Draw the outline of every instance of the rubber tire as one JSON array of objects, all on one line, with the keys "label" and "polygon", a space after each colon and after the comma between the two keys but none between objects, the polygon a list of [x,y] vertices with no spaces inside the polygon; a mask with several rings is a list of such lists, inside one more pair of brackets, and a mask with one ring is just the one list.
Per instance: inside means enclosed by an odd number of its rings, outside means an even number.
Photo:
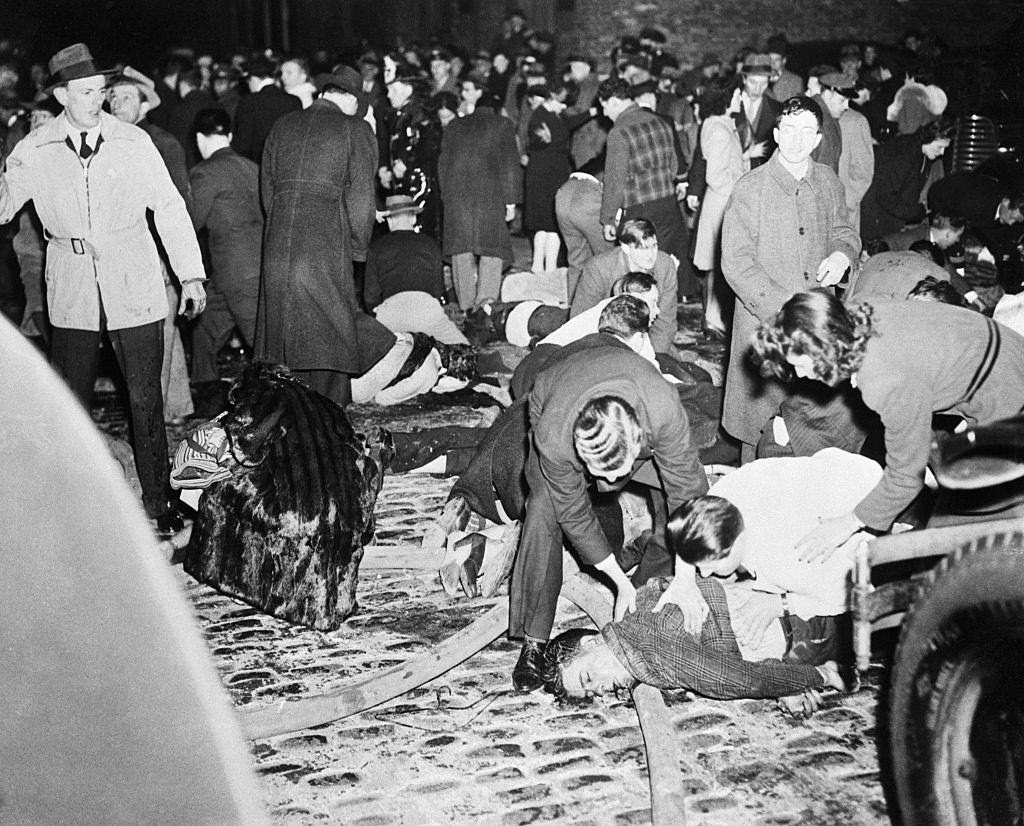
[{"label": "rubber tire", "polygon": [[930,583],[904,619],[890,682],[888,730],[896,797],[904,826],[1021,823],[1024,773],[1024,532],[1014,531],[984,535],[954,550],[929,575]]}]

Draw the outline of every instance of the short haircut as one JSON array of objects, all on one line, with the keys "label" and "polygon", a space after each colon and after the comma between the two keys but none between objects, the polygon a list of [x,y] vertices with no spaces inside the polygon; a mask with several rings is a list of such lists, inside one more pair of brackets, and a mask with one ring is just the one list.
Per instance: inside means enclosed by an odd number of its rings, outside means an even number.
[{"label": "short haircut", "polygon": [[640,30],[639,37],[640,40],[649,40],[656,43],[663,44],[667,42],[667,38],[665,34],[657,28],[651,27],[645,27]]},{"label": "short haircut", "polygon": [[920,239],[910,244],[909,251],[922,255],[940,267],[944,267],[946,262],[946,257],[942,250],[934,243],[925,239]]},{"label": "short haircut", "polygon": [[624,222],[618,234],[618,240],[620,244],[638,245],[647,240],[652,238],[657,239],[655,227],[651,221],[643,218],[634,218]]},{"label": "short haircut", "polygon": [[201,68],[195,67],[182,71],[178,76],[178,81],[179,85],[183,83],[191,86],[197,89],[201,88],[203,80]]},{"label": "short haircut", "polygon": [[592,629],[575,628],[560,633],[549,641],[545,650],[541,676],[543,681],[544,690],[554,696],[556,700],[563,701],[569,699],[562,678],[563,671],[583,654],[583,641],[600,633]]},{"label": "short haircut", "polygon": [[744,529],[743,517],[736,506],[724,498],[709,494],[686,501],[671,514],[667,523],[666,534],[670,550],[685,562],[691,565],[725,558]]},{"label": "short haircut", "polygon": [[638,447],[643,436],[635,409],[626,401],[620,397],[608,395],[592,399],[583,406],[573,425],[574,442],[580,458],[589,466],[600,471],[611,471],[621,469],[627,462],[633,449]]},{"label": "short haircut", "polygon": [[766,45],[765,49],[768,54],[773,53],[778,54],[784,57],[788,55],[788,40],[785,34],[781,33],[776,33],[766,39]]},{"label": "short haircut", "polygon": [[939,211],[933,211],[929,217],[929,224],[932,228],[939,229],[951,229],[957,231],[963,230],[966,226],[966,221],[963,216],[956,214],[949,214]]},{"label": "short haircut", "polygon": [[457,113],[459,108],[459,98],[455,93],[448,91],[443,91],[435,94],[429,99],[429,108],[434,115],[442,110],[446,110]]},{"label": "short haircut", "polygon": [[932,276],[927,276],[916,284],[908,294],[907,298],[911,300],[930,301],[944,303],[960,307],[968,307],[967,301],[950,282],[940,280]]},{"label": "short haircut", "polygon": [[942,138],[951,138],[956,128],[956,121],[950,116],[944,114],[937,119],[919,128],[914,134],[921,146],[931,143],[936,140]]},{"label": "short haircut", "polygon": [[819,133],[823,125],[823,114],[817,103],[811,98],[805,95],[798,95],[788,99],[784,102],[776,124],[778,126],[785,117],[799,115],[805,112],[811,113],[815,118]]},{"label": "short haircut", "polygon": [[194,132],[208,136],[216,134],[225,135],[231,134],[231,119],[227,112],[220,108],[205,108],[198,112],[194,121]]},{"label": "short haircut", "polygon": [[604,102],[614,97],[623,100],[630,100],[630,86],[626,81],[616,76],[612,76],[601,82],[597,94],[600,101]]},{"label": "short haircut", "polygon": [[713,77],[704,87],[697,99],[700,109],[700,116],[702,120],[709,116],[725,114],[732,100],[737,84],[733,77]]},{"label": "short haircut", "polygon": [[632,271],[623,276],[614,283],[612,290],[612,295],[646,293],[657,286],[657,280],[652,273],[640,271]]},{"label": "short haircut", "polygon": [[631,293],[615,296],[602,310],[599,318],[598,331],[602,333],[609,333],[625,340],[637,333],[643,333],[648,331],[651,323],[650,314],[650,309],[646,302]]}]

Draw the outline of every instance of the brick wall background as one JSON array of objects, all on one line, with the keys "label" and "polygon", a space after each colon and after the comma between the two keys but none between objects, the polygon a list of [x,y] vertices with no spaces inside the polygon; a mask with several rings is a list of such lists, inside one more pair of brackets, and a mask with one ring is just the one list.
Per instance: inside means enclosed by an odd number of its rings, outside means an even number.
[{"label": "brick wall background", "polygon": [[895,0],[663,0],[659,2],[632,0],[576,0],[576,29],[558,31],[560,54],[579,47],[594,56],[605,57],[623,32],[638,32],[642,26],[656,26],[669,37],[668,49],[683,62],[696,62],[709,50],[728,60],[740,46],[762,47],[766,38],[777,31],[785,32],[790,42],[851,39],[892,43],[908,26],[917,23]]}]

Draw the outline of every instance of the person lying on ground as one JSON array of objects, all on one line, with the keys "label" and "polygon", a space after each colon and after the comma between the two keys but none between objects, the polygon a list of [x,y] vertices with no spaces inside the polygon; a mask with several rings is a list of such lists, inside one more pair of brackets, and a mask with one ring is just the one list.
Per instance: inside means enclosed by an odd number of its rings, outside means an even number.
[{"label": "person lying on ground", "polygon": [[[662,690],[688,690],[713,699],[790,698],[789,710],[809,714],[817,706],[816,692],[826,688],[848,690],[835,660],[804,658],[796,644],[787,650],[786,637],[780,620],[757,645],[743,635],[746,625],[737,621],[746,614],[750,591],[745,584],[726,583],[712,579],[698,580],[698,587],[710,610],[698,635],[686,630],[681,612],[673,604],[662,610],[658,606],[670,583],[666,578],[653,578],[637,590],[637,609],[597,631],[575,628],[553,637],[545,652],[543,672],[544,688],[558,699],[578,699],[630,688],[642,682]],[[797,645],[815,633],[811,625],[795,619],[791,624]]]}]

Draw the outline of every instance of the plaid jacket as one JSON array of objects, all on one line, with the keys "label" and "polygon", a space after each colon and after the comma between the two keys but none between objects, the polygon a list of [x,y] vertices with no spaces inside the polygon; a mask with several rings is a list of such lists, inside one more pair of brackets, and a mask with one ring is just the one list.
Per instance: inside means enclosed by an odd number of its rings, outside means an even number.
[{"label": "plaid jacket", "polygon": [[624,111],[618,118],[608,135],[604,187],[600,217],[603,224],[614,224],[617,209],[648,203],[674,194],[674,182],[678,169],[672,126],[661,116],[634,105]]},{"label": "plaid jacket", "polygon": [[602,630],[603,638],[620,661],[639,681],[661,689],[687,689],[714,699],[773,698],[794,694],[824,684],[821,677],[813,665],[775,660],[751,662],[742,659],[730,622],[725,592],[719,581],[697,577],[697,584],[710,609],[699,639],[685,631],[682,614],[676,606],[668,606],[658,613],[651,612],[670,581],[664,578],[654,578],[637,590],[637,610],[617,622],[607,624]]}]

